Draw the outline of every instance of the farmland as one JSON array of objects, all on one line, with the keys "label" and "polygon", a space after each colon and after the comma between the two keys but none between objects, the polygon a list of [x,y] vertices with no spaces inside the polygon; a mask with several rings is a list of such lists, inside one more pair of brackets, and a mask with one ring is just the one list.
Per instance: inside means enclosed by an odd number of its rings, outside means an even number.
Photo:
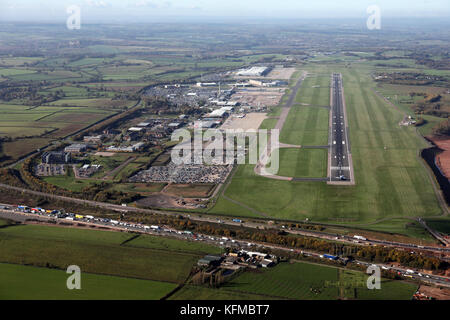
[{"label": "farmland", "polygon": [[192,249],[188,243],[169,239],[165,240],[155,239],[150,236],[142,236],[142,239],[134,240],[125,245],[133,236],[132,234],[110,232],[29,225],[8,227],[0,229],[0,262],[5,263],[22,264],[37,267],[48,267],[65,270],[69,265],[76,264],[85,272],[89,273],[131,278],[169,282],[174,284],[184,282],[189,274],[192,267],[202,252],[207,253],[212,250],[217,253],[217,249],[196,244]]},{"label": "farmland", "polygon": [[64,271],[9,264],[0,264],[0,279],[3,289],[0,288],[0,299],[5,300],[73,300],[146,300],[158,300],[175,288],[176,284],[164,282],[126,278],[92,274],[82,272],[82,286],[81,290],[68,290],[65,286],[68,274]]},{"label": "farmland", "polygon": [[[366,283],[368,277],[361,272],[346,270],[328,266],[323,266],[306,263],[294,262],[296,263],[283,263],[273,268],[245,272],[224,285],[217,292],[217,299],[226,298],[234,299],[239,296],[243,299],[255,299],[255,295],[260,299],[276,299],[317,300],[353,299],[374,300],[380,299],[399,300],[410,300],[418,286],[413,284],[387,280],[381,280],[381,290],[368,290]],[[215,299],[209,289],[186,286],[170,298],[177,299],[188,299],[197,295],[208,299]]]}]

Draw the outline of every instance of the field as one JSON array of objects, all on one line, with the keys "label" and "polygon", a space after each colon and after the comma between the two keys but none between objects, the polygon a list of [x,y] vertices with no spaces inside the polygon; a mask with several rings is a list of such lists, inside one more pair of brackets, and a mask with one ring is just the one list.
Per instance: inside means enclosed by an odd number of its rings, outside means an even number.
[{"label": "field", "polygon": [[321,106],[329,106],[330,100],[329,96],[330,92],[330,82],[331,74],[326,73],[326,69],[316,69],[310,73],[304,81],[302,85],[302,91],[297,94],[296,101],[297,102],[304,105]]},{"label": "field", "polygon": [[[14,160],[28,153],[46,145],[52,140],[63,138],[118,112],[113,106],[104,105],[96,107],[94,102],[91,106],[83,107],[83,105],[89,105],[92,100],[88,99],[73,100],[74,105],[78,105],[78,107],[72,107],[62,104],[59,106],[51,106],[29,107],[24,105],[0,104],[0,112],[2,112],[2,117],[0,121],[0,136],[13,138],[12,142],[6,142],[2,144],[2,153],[6,156]],[[129,106],[136,102],[121,102]],[[16,140],[16,139],[27,137],[27,139]],[[83,101],[89,101],[84,104]]]},{"label": "field", "polygon": [[327,154],[327,150],[321,149],[280,149],[280,168],[278,175],[289,177],[295,177],[318,178],[327,176],[327,162],[328,158]]},{"label": "field", "polygon": [[10,223],[6,220],[0,219],[0,227],[9,225]]},{"label": "field", "polygon": [[437,231],[445,234],[450,235],[450,219],[447,218],[446,220],[445,218],[439,219],[430,218],[425,220],[428,226]]},{"label": "field", "polygon": [[195,243],[193,248],[188,243],[171,239],[164,240],[156,239],[151,236],[140,236],[137,240],[133,234],[112,232],[29,225],[23,226],[13,226],[0,229],[0,262],[5,263],[28,265],[36,267],[47,267],[65,270],[70,265],[76,264],[85,272],[89,273],[176,283],[183,283],[189,274],[192,267],[200,256],[204,253],[217,252],[216,248]]},{"label": "field", "polygon": [[[340,63],[321,64],[311,63],[304,68],[314,75],[322,75],[319,80],[309,79],[300,90],[297,98],[301,97],[306,87],[306,92],[302,102],[310,104],[324,103],[329,97],[329,92],[321,102],[314,90],[321,90],[326,73],[339,72],[343,73],[351,145],[357,186],[331,186],[321,182],[293,182],[272,180],[255,175],[253,165],[240,165],[225,193],[228,198],[235,201],[233,205],[220,199],[211,213],[230,215],[254,216],[257,211],[274,218],[296,220],[308,218],[313,221],[346,225],[357,225],[368,229],[372,223],[382,219],[388,223],[389,219],[422,216],[436,216],[442,213],[426,170],[417,155],[419,150],[427,145],[423,139],[416,134],[414,128],[398,126],[403,116],[401,112],[387,103],[372,90],[376,86],[370,75],[372,67],[362,62],[356,62],[346,68]],[[297,108],[293,106],[281,135],[281,141],[300,144],[304,138],[308,144],[326,143],[328,116],[325,108],[303,107]],[[316,136],[323,132],[323,139],[309,138],[303,131],[313,131]],[[320,88],[312,89],[311,84],[320,81]],[[303,129],[313,122],[309,130]],[[318,115],[319,110],[324,110],[322,116]],[[249,212],[248,207],[252,208],[256,212]]]},{"label": "field", "polygon": [[164,192],[167,193],[172,194],[186,198],[206,198],[210,196],[214,189],[215,185],[203,184],[197,184],[199,185],[191,184],[187,185],[175,184],[171,184],[166,188]]},{"label": "field", "polygon": [[284,126],[280,134],[280,142],[290,144],[305,146],[322,146],[328,144],[328,125],[329,109],[318,107],[308,107],[295,105],[290,111]]},{"label": "field", "polygon": [[69,276],[65,271],[8,264],[0,264],[0,281],[2,285],[0,289],[0,300],[69,300],[73,299],[80,300],[158,300],[176,288],[176,284],[164,282],[126,278],[92,274],[81,272],[81,290],[68,290],[66,286],[66,281]]},{"label": "field", "polygon": [[[323,300],[350,299],[375,300],[379,299],[388,300],[410,300],[417,287],[413,284],[382,279],[380,290],[367,290],[366,282],[368,276],[360,272],[313,264],[296,262],[298,263],[283,263],[273,268],[245,272],[216,290],[218,298],[230,296],[232,300],[235,295],[244,295],[242,299],[254,299],[254,295],[268,299]],[[188,286],[176,293],[170,298],[177,299],[182,299],[196,296],[215,299],[210,289]]]}]

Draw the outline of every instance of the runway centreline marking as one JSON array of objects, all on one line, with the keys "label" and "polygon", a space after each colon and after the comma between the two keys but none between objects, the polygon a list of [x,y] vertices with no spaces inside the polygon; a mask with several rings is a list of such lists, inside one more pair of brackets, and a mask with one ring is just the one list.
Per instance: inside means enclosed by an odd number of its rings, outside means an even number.
[{"label": "runway centreline marking", "polygon": [[354,185],[355,183],[352,156],[349,147],[348,123],[345,100],[342,74],[331,74],[330,105],[331,105],[329,127],[330,127],[329,140],[330,146],[328,160],[328,184],[337,185]]}]

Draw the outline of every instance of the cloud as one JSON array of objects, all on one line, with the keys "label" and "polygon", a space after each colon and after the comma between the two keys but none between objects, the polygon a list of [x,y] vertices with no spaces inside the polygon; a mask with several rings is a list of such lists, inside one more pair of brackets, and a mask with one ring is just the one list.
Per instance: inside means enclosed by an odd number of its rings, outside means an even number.
[{"label": "cloud", "polygon": [[105,8],[110,6],[110,4],[104,0],[85,0],[88,6],[93,7],[101,8]]},{"label": "cloud", "polygon": [[136,0],[132,5],[132,6],[137,7],[142,7],[159,8],[160,6],[158,4],[153,1],[149,0]]}]

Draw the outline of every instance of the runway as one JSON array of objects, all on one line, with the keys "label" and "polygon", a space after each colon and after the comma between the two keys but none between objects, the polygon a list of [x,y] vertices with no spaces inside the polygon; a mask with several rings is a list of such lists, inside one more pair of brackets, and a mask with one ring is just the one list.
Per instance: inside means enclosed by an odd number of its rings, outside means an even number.
[{"label": "runway", "polygon": [[343,92],[343,82],[341,74],[332,74],[331,95],[330,139],[330,147],[328,169],[329,177],[328,184],[354,184],[354,180],[353,167],[350,149],[350,143],[348,135],[348,128],[346,116],[345,103]]}]

